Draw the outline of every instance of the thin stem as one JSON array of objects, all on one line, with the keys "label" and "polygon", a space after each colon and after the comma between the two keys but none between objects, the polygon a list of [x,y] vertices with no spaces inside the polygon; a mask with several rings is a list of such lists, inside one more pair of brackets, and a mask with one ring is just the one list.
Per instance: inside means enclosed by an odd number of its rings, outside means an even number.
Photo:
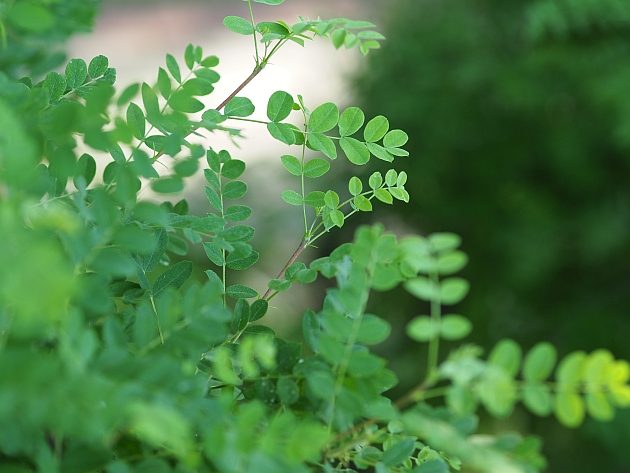
[{"label": "thin stem", "polygon": [[230,120],[234,120],[246,122],[257,123],[267,125],[271,123],[271,122],[253,119],[246,118],[240,117],[228,116],[227,118]]},{"label": "thin stem", "polygon": [[165,341],[161,326],[159,317],[157,311],[154,298],[153,295],[150,295],[150,300],[156,320],[157,327],[161,344],[164,344]]},{"label": "thin stem", "polygon": [[[439,343],[440,337],[439,334],[433,336],[429,342],[429,347],[427,363],[427,367],[426,380],[429,381],[433,378],[437,370],[439,355]],[[441,302],[439,292],[437,292],[435,296],[431,299],[431,319],[434,327],[439,327],[441,320]],[[432,272],[430,277],[434,287],[439,287],[439,280],[436,272]]]},{"label": "thin stem", "polygon": [[[284,276],[285,272],[290,265],[294,263],[306,248],[307,248],[308,244],[303,238],[299,245],[287,261],[276,277],[276,279],[280,279]],[[268,300],[272,293],[272,289],[268,288],[261,299]]]},{"label": "thin stem", "polygon": [[[305,178],[304,171],[305,157],[306,139],[302,145],[301,158],[301,176],[300,174],[301,184],[302,208],[303,212],[304,226],[305,238],[309,237],[308,236],[308,225],[306,211],[306,204],[304,200],[305,198]],[[305,133],[307,129],[307,125],[305,123]]]},{"label": "thin stem", "polygon": [[219,111],[222,109],[239,93],[262,71],[265,65],[265,61],[263,63],[256,65],[253,70],[250,74],[242,83],[238,85],[234,91],[223,100],[215,109]]},{"label": "thin stem", "polygon": [[[226,308],[226,250],[222,247],[222,273],[223,295],[223,304]],[[221,163],[220,170],[217,176],[219,183],[220,210],[222,219],[226,218],[225,217],[224,210],[224,200],[222,190],[222,179],[221,172],[223,165]]]},{"label": "thin stem", "polygon": [[256,64],[257,66],[260,62],[259,52],[258,50],[257,39],[256,26],[253,14],[253,8],[252,10],[251,0],[247,0],[253,31],[253,38],[255,50],[255,56]]}]

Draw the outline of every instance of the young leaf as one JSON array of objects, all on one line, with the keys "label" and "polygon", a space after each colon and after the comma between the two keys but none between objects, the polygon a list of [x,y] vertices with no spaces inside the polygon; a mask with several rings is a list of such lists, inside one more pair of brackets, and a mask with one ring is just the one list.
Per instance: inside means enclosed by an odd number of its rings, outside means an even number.
[{"label": "young leaf", "polygon": [[171,82],[169,77],[167,73],[163,68],[159,68],[158,75],[158,79],[157,83],[159,91],[162,96],[167,99],[170,97],[171,89]]},{"label": "young leaf", "polygon": [[354,176],[349,180],[349,191],[351,195],[355,196],[359,195],[362,191],[363,187],[363,185],[361,181],[358,177]]},{"label": "young leaf", "polygon": [[390,130],[385,136],[383,140],[383,145],[387,148],[399,148],[403,146],[407,143],[408,139],[408,134],[401,130]]},{"label": "young leaf", "polygon": [[237,205],[231,206],[226,209],[224,215],[225,219],[236,222],[237,221],[242,221],[247,219],[251,216],[252,210],[246,206]]},{"label": "young leaf", "polygon": [[244,196],[247,192],[247,186],[245,182],[239,181],[232,181],[227,183],[224,187],[223,191],[223,195],[225,199],[238,199]]},{"label": "young leaf", "polygon": [[445,315],[442,319],[440,330],[441,335],[444,339],[454,341],[452,340],[457,340],[467,337],[472,329],[472,325],[470,321],[461,315],[452,315]]},{"label": "young leaf", "polygon": [[169,193],[177,193],[182,191],[184,187],[184,184],[181,178],[177,176],[171,176],[158,179],[151,182],[151,187],[155,192],[168,194]]},{"label": "young leaf", "polygon": [[170,107],[174,110],[185,113],[195,113],[200,111],[204,109],[204,106],[202,102],[195,98],[187,90],[181,89],[171,95],[168,102]]},{"label": "young leaf", "polygon": [[88,69],[88,73],[91,78],[96,78],[104,75],[107,70],[109,65],[108,58],[102,55],[98,55],[91,60]]},{"label": "young leaf", "polygon": [[523,368],[523,376],[526,381],[537,382],[543,381],[548,378],[552,372],[556,362],[557,356],[555,348],[549,342],[541,342],[534,346],[528,353],[525,358]]},{"label": "young leaf", "polygon": [[293,125],[282,123],[277,123],[273,122],[266,125],[271,136],[280,141],[286,144],[291,145],[296,143],[296,136],[294,131],[297,128]]},{"label": "young leaf", "polygon": [[223,165],[221,169],[221,175],[226,178],[231,179],[235,179],[241,176],[247,167],[244,161],[233,159]]},{"label": "young leaf", "polygon": [[521,362],[522,354],[521,348],[513,340],[505,339],[498,343],[491,352],[488,358],[488,363],[500,368],[510,376],[515,376],[517,373]]},{"label": "young leaf", "polygon": [[73,89],[77,88],[82,85],[85,81],[87,77],[88,73],[88,69],[86,63],[81,59],[71,59],[67,65],[65,71],[65,76],[66,84],[68,88]]},{"label": "young leaf", "polygon": [[139,106],[132,102],[131,102],[128,107],[126,116],[128,124],[131,130],[133,135],[138,139],[143,139],[145,135],[145,118],[143,113]]},{"label": "young leaf", "polygon": [[281,161],[286,170],[290,173],[296,176],[300,176],[302,173],[302,167],[300,161],[296,157],[289,155],[284,155],[281,157]]},{"label": "young leaf", "polygon": [[166,54],[166,65],[168,70],[176,82],[181,83],[181,72],[177,60],[170,54]]},{"label": "young leaf", "polygon": [[367,124],[364,130],[364,138],[366,142],[376,142],[383,138],[387,132],[389,128],[389,123],[386,117],[379,115],[370,120]]},{"label": "young leaf", "polygon": [[440,326],[427,316],[419,316],[410,321],[406,328],[407,335],[414,340],[421,342],[427,342],[438,336],[440,332]]},{"label": "young leaf", "polygon": [[318,133],[308,133],[308,141],[310,145],[314,150],[323,152],[327,157],[333,160],[337,158],[337,150],[335,145],[332,139],[325,135]]},{"label": "young leaf", "polygon": [[368,142],[366,145],[371,154],[377,158],[387,162],[393,162],[394,158],[385,148],[375,143]]},{"label": "young leaf", "polygon": [[343,137],[340,141],[340,146],[350,162],[356,165],[363,165],[367,163],[370,158],[370,153],[368,149],[365,144],[353,138]]},{"label": "young leaf", "polygon": [[374,191],[374,194],[377,199],[384,203],[389,204],[393,204],[393,200],[392,196],[388,190],[383,188],[379,188]]},{"label": "young leaf", "polygon": [[193,45],[192,44],[188,44],[185,49],[184,58],[186,65],[188,69],[192,70],[196,61],[195,56],[195,49]]},{"label": "young leaf", "polygon": [[330,209],[336,209],[339,205],[340,200],[338,195],[335,191],[330,190],[325,193],[324,198],[324,202],[326,206]]},{"label": "young leaf", "polygon": [[291,95],[283,91],[276,91],[269,98],[267,109],[267,117],[273,122],[279,122],[288,117],[292,110],[294,101]]},{"label": "young leaf", "polygon": [[383,178],[381,173],[379,172],[375,172],[370,176],[369,181],[369,185],[371,189],[375,190],[379,188],[380,188],[383,183]]},{"label": "young leaf", "polygon": [[330,168],[329,162],[319,158],[315,158],[307,162],[304,167],[304,176],[311,178],[317,178],[322,176],[327,173]]},{"label": "young leaf", "polygon": [[258,296],[258,293],[253,289],[247,286],[240,284],[237,284],[226,287],[226,294],[230,297],[237,299],[246,299],[256,297]]},{"label": "young leaf", "polygon": [[244,35],[250,35],[254,34],[254,28],[251,22],[241,17],[235,16],[228,16],[224,18],[223,23],[228,29],[236,33]]},{"label": "young leaf", "polygon": [[339,111],[337,107],[334,103],[328,102],[317,107],[311,114],[308,125],[308,131],[316,133],[323,133],[330,130],[337,125],[339,118]]},{"label": "young leaf", "polygon": [[242,117],[246,117],[251,115],[255,112],[255,108],[251,100],[245,97],[235,97],[227,103],[225,107],[224,112],[226,116]]},{"label": "young leaf", "polygon": [[357,195],[357,196],[353,198],[353,203],[356,208],[361,211],[367,212],[372,211],[373,207],[371,201],[363,195]]},{"label": "young leaf", "polygon": [[142,93],[142,98],[146,113],[146,117],[150,123],[155,124],[159,122],[160,118],[160,111],[159,104],[157,96],[151,87],[147,84],[143,82],[141,91]]},{"label": "young leaf", "polygon": [[363,112],[360,108],[356,107],[349,107],[344,110],[339,119],[339,132],[342,137],[349,136],[357,132],[363,125],[365,120],[365,116]]},{"label": "young leaf", "polygon": [[290,190],[286,190],[282,192],[281,196],[282,200],[291,205],[298,206],[302,205],[303,201],[302,196],[298,193],[296,191]]}]

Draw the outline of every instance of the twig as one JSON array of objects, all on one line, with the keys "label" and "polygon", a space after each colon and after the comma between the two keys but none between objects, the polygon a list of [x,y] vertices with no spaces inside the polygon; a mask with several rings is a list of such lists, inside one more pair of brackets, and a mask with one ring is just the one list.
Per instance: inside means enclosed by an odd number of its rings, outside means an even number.
[{"label": "twig", "polygon": [[[284,275],[289,266],[294,263],[304,250],[307,248],[308,244],[306,240],[303,238],[299,245],[288,260],[275,279],[281,279]],[[270,295],[271,295],[272,289],[268,288],[264,294],[262,299],[268,300]]]}]

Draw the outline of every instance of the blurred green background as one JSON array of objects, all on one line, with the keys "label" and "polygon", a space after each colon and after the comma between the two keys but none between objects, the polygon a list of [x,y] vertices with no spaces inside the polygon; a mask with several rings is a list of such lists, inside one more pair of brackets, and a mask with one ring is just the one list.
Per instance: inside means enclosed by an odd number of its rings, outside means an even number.
[{"label": "blurred green background", "polygon": [[[383,30],[388,39],[382,51],[375,53],[354,81],[359,100],[369,114],[383,113],[394,125],[409,132],[411,157],[407,164],[412,204],[385,210],[380,218],[389,218],[411,230],[423,232],[452,231],[460,234],[471,260],[464,274],[472,282],[471,294],[458,309],[475,323],[474,341],[486,347],[505,335],[529,346],[537,340],[550,340],[563,354],[571,350],[607,347],[620,357],[630,359],[630,2],[611,0],[405,0],[388,9]],[[577,432],[564,430],[549,422],[517,414],[512,424],[544,436],[551,472],[630,472],[630,415],[623,413],[609,426],[590,421]],[[402,377],[416,365],[417,352],[401,338],[390,346]],[[417,312],[417,306],[401,307],[403,299],[393,295],[376,303],[393,316],[405,319]]]},{"label": "blurred green background", "polygon": [[[260,20],[277,16],[293,20],[298,14],[352,16],[376,22],[389,40],[364,63],[359,58],[317,46],[277,59],[296,80],[284,85],[266,72],[268,87],[303,94],[314,103],[330,100],[361,105],[369,115],[386,114],[393,126],[409,132],[411,157],[400,166],[408,172],[412,205],[381,208],[369,221],[381,220],[398,233],[449,231],[460,233],[471,261],[464,274],[472,283],[471,295],[456,309],[471,318],[476,328],[471,341],[489,347],[500,338],[511,337],[527,348],[539,339],[553,342],[562,354],[578,349],[609,348],[617,357],[630,359],[630,13],[629,0],[372,0],[324,1],[289,0],[279,9],[261,9]],[[230,68],[238,68],[233,78],[240,78],[250,63],[249,38],[235,38],[220,27],[222,15],[237,14],[241,1],[170,2],[105,0],[102,15],[93,20],[95,0],[64,0],[57,5],[56,29],[42,29],[39,23],[24,39],[8,36],[9,46],[0,50],[0,70],[16,76],[60,63],[62,47],[51,47],[76,32],[86,31],[96,20],[96,36],[74,38],[70,53],[87,57],[100,53],[108,54],[124,80],[151,80],[166,51],[177,53],[189,41],[202,43],[210,53],[215,46],[227,65],[224,77],[226,90],[234,83]],[[589,421],[575,432],[520,412],[505,422],[484,425],[484,429],[516,429],[544,436],[550,472],[630,473],[630,413],[620,413],[610,425]],[[254,162],[247,174],[252,181],[251,200],[257,214],[257,245],[263,255],[258,276],[261,284],[274,274],[299,239],[299,215],[292,215],[277,197],[284,183],[278,157],[286,151],[269,149],[251,131],[252,143],[241,150],[239,158]],[[404,334],[405,321],[427,310],[409,297],[396,293],[373,299],[373,312],[386,315],[397,327],[390,342],[382,347],[401,379],[401,392],[414,382],[423,364],[425,348],[408,342]],[[320,302],[321,289],[278,297],[277,323],[288,325],[284,331],[297,330],[299,308]],[[322,255],[349,238],[359,219],[341,233],[331,235],[320,249]],[[277,224],[296,237],[287,239],[270,231]],[[203,212],[201,193],[193,193],[192,208]],[[248,88],[264,102],[270,91]],[[348,177],[342,170],[336,177],[342,189]],[[278,203],[259,209],[262,199]],[[7,2],[0,0],[0,18]]]}]

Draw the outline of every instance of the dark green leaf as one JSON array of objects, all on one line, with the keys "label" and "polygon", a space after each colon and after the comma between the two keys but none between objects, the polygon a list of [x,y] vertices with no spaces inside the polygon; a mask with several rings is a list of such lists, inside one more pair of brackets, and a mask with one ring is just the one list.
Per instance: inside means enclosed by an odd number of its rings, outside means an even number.
[{"label": "dark green leaf", "polygon": [[226,184],[223,189],[223,195],[225,199],[238,199],[244,196],[247,192],[247,186],[244,182],[240,181],[231,181]]},{"label": "dark green leaf", "polygon": [[242,175],[246,168],[245,162],[238,160],[233,159],[224,164],[221,169],[221,175],[226,178],[231,179],[236,179]]},{"label": "dark green leaf", "polygon": [[261,319],[267,312],[269,304],[268,304],[267,300],[262,299],[258,299],[252,303],[251,307],[251,311],[250,320],[255,321]]},{"label": "dark green leaf", "polygon": [[138,139],[142,140],[145,135],[145,118],[143,113],[139,106],[132,102],[128,105],[126,116],[128,124],[131,130],[133,135]]},{"label": "dark green leaf", "polygon": [[71,59],[67,65],[65,71],[65,75],[66,83],[68,88],[73,89],[77,88],[82,85],[85,81],[87,77],[88,71],[86,63],[81,59]]},{"label": "dark green leaf", "polygon": [[166,62],[167,68],[175,80],[179,83],[181,83],[181,74],[179,66],[176,59],[170,54],[166,54]]},{"label": "dark green leaf", "polygon": [[155,298],[162,292],[169,287],[180,287],[189,277],[192,273],[193,264],[189,261],[181,261],[171,266],[163,273],[159,276],[153,285],[152,292]]},{"label": "dark green leaf", "polygon": [[173,110],[186,113],[195,113],[200,111],[204,109],[204,104],[195,98],[186,90],[182,89],[173,93],[170,97],[168,101],[169,105]]},{"label": "dark green leaf", "polygon": [[92,59],[88,67],[88,73],[91,78],[95,78],[103,76],[106,72],[109,66],[108,58],[102,55],[98,55]]},{"label": "dark green leaf", "polygon": [[234,205],[236,206],[231,206],[226,209],[224,216],[227,220],[236,221],[241,221],[245,220],[250,217],[252,212],[250,208],[246,206]]}]

